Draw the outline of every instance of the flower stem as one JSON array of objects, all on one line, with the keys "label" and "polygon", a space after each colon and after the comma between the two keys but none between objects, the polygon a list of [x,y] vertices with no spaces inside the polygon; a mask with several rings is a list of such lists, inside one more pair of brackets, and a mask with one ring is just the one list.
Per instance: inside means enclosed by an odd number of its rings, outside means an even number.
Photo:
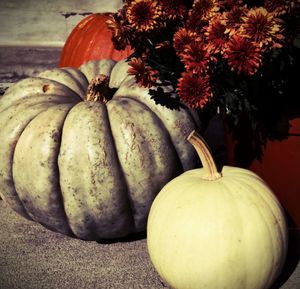
[{"label": "flower stem", "polygon": [[203,166],[203,168],[206,172],[206,174],[202,177],[206,180],[210,180],[211,181],[216,180],[222,177],[222,174],[218,172],[216,165],[210,152],[210,150],[207,144],[203,138],[194,130],[193,130],[187,138],[187,139],[193,146],[197,152],[199,156]]}]

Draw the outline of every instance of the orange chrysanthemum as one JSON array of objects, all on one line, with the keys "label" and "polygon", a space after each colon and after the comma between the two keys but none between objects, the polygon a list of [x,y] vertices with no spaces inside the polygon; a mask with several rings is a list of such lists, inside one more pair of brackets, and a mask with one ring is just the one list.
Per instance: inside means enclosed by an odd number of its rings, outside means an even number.
[{"label": "orange chrysanthemum", "polygon": [[157,1],[147,0],[135,0],[129,4],[126,11],[126,15],[128,20],[132,27],[141,32],[150,31],[160,26],[160,17],[162,14],[161,6],[159,5]]},{"label": "orange chrysanthemum", "polygon": [[220,14],[216,14],[210,21],[206,31],[205,33],[207,37],[207,41],[209,42],[209,46],[208,47],[211,53],[218,53],[222,51],[223,51],[225,45],[228,40],[229,36],[226,32],[227,27],[226,22],[222,17]]},{"label": "orange chrysanthemum", "polygon": [[253,42],[248,39],[237,34],[231,37],[228,43],[223,55],[225,59],[227,59],[228,63],[232,70],[237,70],[238,74],[243,73],[247,75],[252,75],[257,72],[262,60],[262,51],[256,42]]},{"label": "orange chrysanthemum", "polygon": [[179,56],[187,71],[191,71],[194,73],[203,73],[207,70],[210,58],[210,54],[206,46],[203,42],[192,42],[191,44],[187,45],[186,46],[184,50]]},{"label": "orange chrysanthemum", "polygon": [[174,35],[174,39],[173,37],[174,44],[173,44],[177,54],[180,55],[178,54],[182,53],[186,46],[187,45],[193,43],[191,42],[196,42],[200,41],[200,37],[196,33],[186,29],[187,28],[180,28]]},{"label": "orange chrysanthemum", "polygon": [[178,82],[177,91],[179,96],[182,101],[186,103],[192,108],[203,108],[210,99],[211,99],[212,95],[211,88],[208,76],[205,76],[194,74],[191,72],[184,72]]},{"label": "orange chrysanthemum", "polygon": [[255,8],[250,9],[246,15],[242,17],[244,23],[241,27],[241,33],[246,37],[258,43],[260,47],[264,47],[268,46],[273,47],[280,47],[280,41],[284,38],[282,34],[282,28],[279,20],[275,17],[273,13],[268,12],[265,8],[261,7]]}]

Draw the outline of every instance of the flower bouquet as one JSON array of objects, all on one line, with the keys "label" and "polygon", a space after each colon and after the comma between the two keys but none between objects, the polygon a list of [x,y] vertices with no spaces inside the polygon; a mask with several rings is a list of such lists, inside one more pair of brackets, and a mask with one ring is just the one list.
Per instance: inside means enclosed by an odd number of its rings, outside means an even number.
[{"label": "flower bouquet", "polygon": [[[262,148],[267,139],[284,138],[288,130],[288,120],[300,114],[299,101],[295,88],[299,75],[296,70],[299,64],[300,0],[266,0],[262,1],[230,0],[197,0],[193,1],[169,0],[154,1],[150,0],[125,0],[122,8],[111,17],[108,24],[113,33],[112,39],[116,48],[122,50],[129,44],[135,51],[128,60],[129,68],[128,72],[133,75],[141,86],[148,87],[152,98],[159,104],[164,105],[172,109],[181,109],[179,103],[183,102],[198,110],[203,123],[218,111],[240,145],[247,146],[249,158],[261,157]],[[238,141],[240,136],[247,134],[247,143]],[[161,87],[170,85],[171,90],[166,91]]]}]

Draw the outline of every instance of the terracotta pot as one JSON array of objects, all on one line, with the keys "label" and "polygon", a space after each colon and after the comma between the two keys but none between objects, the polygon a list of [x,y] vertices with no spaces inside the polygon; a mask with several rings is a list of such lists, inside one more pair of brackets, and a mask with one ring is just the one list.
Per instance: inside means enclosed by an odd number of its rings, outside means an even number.
[{"label": "terracotta pot", "polygon": [[[254,160],[247,168],[256,173],[266,181],[276,195],[291,219],[291,225],[300,228],[300,118],[297,118],[290,121],[291,126],[287,138],[281,141],[268,141],[263,151],[262,161]],[[229,165],[236,165],[236,161],[234,158],[234,143],[231,136],[225,128],[225,139],[227,147],[227,157]]]}]

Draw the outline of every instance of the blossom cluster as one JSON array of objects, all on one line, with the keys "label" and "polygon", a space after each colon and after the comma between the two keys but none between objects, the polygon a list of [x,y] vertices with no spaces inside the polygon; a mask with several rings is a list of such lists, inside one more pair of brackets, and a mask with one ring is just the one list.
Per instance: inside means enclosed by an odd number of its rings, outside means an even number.
[{"label": "blossom cluster", "polygon": [[300,5],[298,0],[271,0],[257,1],[261,5],[253,5],[253,1],[237,0],[197,0],[193,1],[169,0],[124,0],[124,6],[107,22],[113,33],[113,41],[117,49],[124,49],[127,45],[131,45],[135,51],[129,61],[130,68],[128,72],[136,77],[137,82],[144,87],[157,87],[168,84],[172,85],[180,100],[188,104],[193,108],[202,108],[210,101],[217,96],[217,85],[215,74],[220,72],[220,63],[224,63],[221,69],[227,70],[234,75],[242,75],[250,77],[258,72],[264,62],[266,55],[275,49],[279,49],[288,43],[299,31],[299,9]]}]

